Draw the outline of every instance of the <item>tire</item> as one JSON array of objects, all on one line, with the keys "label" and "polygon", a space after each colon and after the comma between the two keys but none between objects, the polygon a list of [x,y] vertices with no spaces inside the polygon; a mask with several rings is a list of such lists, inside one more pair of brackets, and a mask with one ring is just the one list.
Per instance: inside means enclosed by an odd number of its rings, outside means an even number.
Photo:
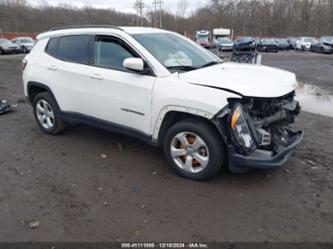
[{"label": "tire", "polygon": [[1,48],[0,49],[0,55],[4,54]]},{"label": "tire", "polygon": [[66,124],[62,119],[60,110],[56,101],[48,92],[42,92],[37,94],[33,100],[33,106],[34,116],[37,123],[41,130],[45,133],[54,135],[58,134],[62,132],[66,129]]},{"label": "tire", "polygon": [[27,53],[27,49],[23,46],[22,49],[22,53]]},{"label": "tire", "polygon": [[[211,125],[204,121],[193,119],[188,119],[175,124],[167,132],[163,141],[163,148],[165,157],[171,167],[175,170],[177,174],[183,177],[194,180],[206,180],[216,175],[224,164],[226,156],[226,148],[222,139],[216,130]],[[184,138],[186,142],[187,146],[184,145]]]}]

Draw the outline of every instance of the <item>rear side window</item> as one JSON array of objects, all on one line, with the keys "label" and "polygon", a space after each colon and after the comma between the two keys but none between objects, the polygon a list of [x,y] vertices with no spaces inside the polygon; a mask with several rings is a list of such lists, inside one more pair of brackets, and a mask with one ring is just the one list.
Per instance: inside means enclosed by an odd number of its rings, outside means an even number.
[{"label": "rear side window", "polygon": [[49,41],[45,51],[46,51],[46,53],[54,57],[56,57],[56,53],[57,47],[58,38],[51,38]]},{"label": "rear side window", "polygon": [[70,36],[60,37],[58,43],[57,52],[56,56],[57,58],[62,60],[74,62],[87,64],[89,61],[89,46],[90,36],[86,35],[79,35],[75,36]]}]

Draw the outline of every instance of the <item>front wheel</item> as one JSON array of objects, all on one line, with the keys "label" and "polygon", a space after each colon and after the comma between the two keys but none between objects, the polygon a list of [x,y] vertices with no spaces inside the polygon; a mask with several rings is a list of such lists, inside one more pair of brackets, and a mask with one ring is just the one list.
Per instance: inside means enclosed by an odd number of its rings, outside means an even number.
[{"label": "front wheel", "polygon": [[27,49],[24,47],[22,47],[22,51],[23,53],[27,53]]},{"label": "front wheel", "polygon": [[172,168],[180,175],[186,178],[197,180],[204,180],[213,177],[223,166],[225,158],[225,147],[221,137],[212,125],[204,121],[192,120],[184,120],[171,127],[167,132],[165,136],[163,145],[165,157]]}]

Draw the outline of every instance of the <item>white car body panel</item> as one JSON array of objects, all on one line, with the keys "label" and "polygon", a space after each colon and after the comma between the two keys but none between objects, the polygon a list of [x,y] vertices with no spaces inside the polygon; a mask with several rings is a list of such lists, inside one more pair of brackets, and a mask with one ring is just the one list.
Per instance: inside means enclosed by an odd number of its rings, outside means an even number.
[{"label": "white car body panel", "polygon": [[83,113],[87,115],[92,114],[91,105],[88,97],[87,86],[90,73],[90,66],[79,64],[59,60],[45,53],[44,49],[47,43],[48,39],[43,39],[36,44],[36,49],[31,50],[33,51],[25,57],[29,61],[29,65],[23,73],[23,80],[25,84],[25,89],[27,88],[26,85],[29,81],[43,83],[51,89],[62,111],[78,113]]},{"label": "white car body panel", "polygon": [[303,48],[307,50],[310,50],[312,43],[310,42],[305,41],[305,39],[311,39],[313,38],[306,37],[302,37],[302,38],[296,41],[296,49],[302,50],[301,49]]},{"label": "white car body panel", "polygon": [[[225,63],[184,73],[171,73],[162,64],[131,36],[131,34],[169,32],[156,29],[127,27],[122,30],[106,28],[92,28],[60,30],[43,33],[37,37],[38,41],[31,53],[25,57],[29,64],[23,74],[25,94],[28,97],[27,86],[28,81],[41,82],[51,89],[62,111],[78,113],[90,116],[131,128],[157,139],[159,130],[164,117],[170,111],[186,112],[209,119],[215,115],[228,104],[227,98],[240,98],[240,95],[258,97],[280,97],[294,90],[297,84],[295,75],[286,71],[259,65],[245,65],[233,63]],[[147,61],[154,71],[155,76],[149,76],[63,61],[52,57],[43,51],[50,37],[75,34],[104,35],[116,36],[124,41],[135,50]],[[197,45],[191,41],[196,47],[207,53],[211,53]]]},{"label": "white car body panel", "polygon": [[115,123],[132,128],[146,134],[151,134],[151,128],[150,124],[151,114],[151,103],[153,87],[156,77],[143,75],[103,68],[94,67],[90,67],[91,75],[98,75],[95,79],[90,77],[88,85],[88,89],[93,109],[93,116],[102,120],[106,120]]},{"label": "white car body panel", "polygon": [[228,104],[227,99],[230,98],[238,98],[241,96],[225,91],[217,90],[212,88],[199,86],[181,81],[181,74],[175,73],[169,77],[157,79],[154,87],[152,105],[152,126],[153,138],[157,138],[160,126],[166,114],[171,111],[175,111],[188,113],[210,119],[219,112],[222,108]]},{"label": "white car body panel", "polygon": [[260,65],[232,63],[224,63],[218,65],[189,72],[180,74],[180,78],[186,82],[209,86],[222,88],[237,92],[244,96],[259,97],[280,97],[294,90],[297,86],[295,74],[282,70]]}]

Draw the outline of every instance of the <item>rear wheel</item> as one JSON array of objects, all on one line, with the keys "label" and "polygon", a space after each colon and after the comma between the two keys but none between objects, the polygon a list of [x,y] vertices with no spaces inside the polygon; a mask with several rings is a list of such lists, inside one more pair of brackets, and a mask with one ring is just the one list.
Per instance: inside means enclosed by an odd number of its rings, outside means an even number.
[{"label": "rear wheel", "polygon": [[60,111],[56,102],[52,96],[47,92],[41,92],[35,96],[33,101],[34,115],[37,122],[42,131],[48,134],[57,134],[63,131],[66,127],[65,122],[62,120]]},{"label": "rear wheel", "polygon": [[195,180],[204,180],[213,177],[223,167],[225,156],[225,147],[218,132],[210,125],[204,121],[192,120],[186,120],[178,123],[171,127],[167,132],[164,138],[164,145],[163,143],[165,157],[173,169],[180,175],[187,178]]}]

